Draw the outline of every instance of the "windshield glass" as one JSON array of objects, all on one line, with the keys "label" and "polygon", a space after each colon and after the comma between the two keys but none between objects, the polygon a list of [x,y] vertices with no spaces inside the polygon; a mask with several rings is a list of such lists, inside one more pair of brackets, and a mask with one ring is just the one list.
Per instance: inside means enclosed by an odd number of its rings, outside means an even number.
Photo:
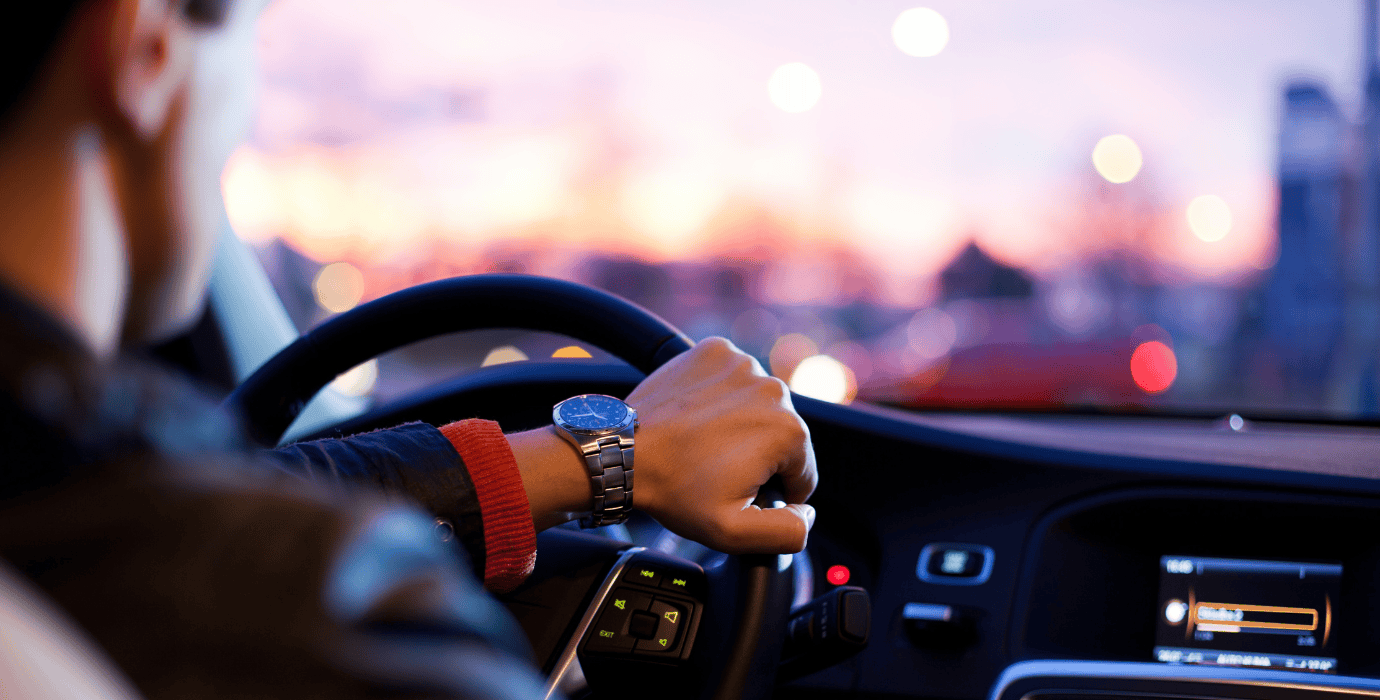
[{"label": "windshield glass", "polygon": [[[1367,418],[1377,413],[1380,331],[1380,183],[1373,13],[1357,2],[1127,2],[995,0],[931,3],[771,0],[526,0],[494,3],[441,0],[276,0],[260,21],[260,105],[254,133],[223,173],[227,208],[234,230],[257,247],[294,318],[305,327],[361,302],[413,284],[455,275],[499,271],[551,275],[601,287],[650,308],[694,337],[727,336],[802,394],[834,401],[864,400],[930,408],[1041,409],[1089,408]],[[550,341],[524,349],[521,336],[480,334],[454,366],[551,355]]]}]

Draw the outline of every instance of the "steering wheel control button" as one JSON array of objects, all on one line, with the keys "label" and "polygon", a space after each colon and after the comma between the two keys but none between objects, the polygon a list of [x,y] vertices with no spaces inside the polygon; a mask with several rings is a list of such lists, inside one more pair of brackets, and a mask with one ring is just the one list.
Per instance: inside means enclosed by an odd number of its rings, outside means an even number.
[{"label": "steering wheel control button", "polygon": [[677,651],[678,645],[680,628],[686,617],[686,611],[677,605],[665,600],[657,599],[651,606],[650,613],[655,616],[656,628],[655,633],[649,638],[638,641],[635,647],[638,652],[664,653]]},{"label": "steering wheel control button", "polygon": [[652,596],[646,593],[632,589],[620,588],[615,591],[614,595],[610,597],[609,607],[620,610],[626,617],[630,617],[633,612],[640,611],[647,611],[651,606],[653,602]]},{"label": "steering wheel control button", "polygon": [[660,585],[662,578],[661,568],[656,566],[639,565],[635,563],[628,568],[624,574],[624,578],[625,582],[639,584],[654,587]]},{"label": "steering wheel control button", "polygon": [[983,545],[950,543],[932,543],[922,549],[917,567],[917,575],[923,582],[945,585],[979,585],[986,582],[990,576],[993,564],[994,554],[991,548]]},{"label": "steering wheel control button", "polygon": [[636,639],[622,630],[627,626],[627,617],[605,613],[591,630],[589,634],[589,640],[586,644],[586,651],[591,652],[616,653],[626,653],[632,651]]},{"label": "steering wheel control button", "polygon": [[581,640],[581,650],[589,655],[589,663],[583,666],[586,673],[599,674],[605,672],[624,674],[634,669],[656,668],[658,664],[678,664],[688,659],[693,650],[708,587],[707,575],[694,563],[654,551],[642,550],[627,559],[617,573],[611,590],[600,605],[595,624]]},{"label": "steering wheel control button", "polygon": [[653,602],[652,596],[632,589],[620,588],[610,594],[596,623],[590,630],[586,651],[597,652],[618,652],[625,653],[631,651],[637,638],[630,632],[630,624],[634,615],[639,612],[651,616],[646,612]]},{"label": "steering wheel control button", "polygon": [[635,638],[641,640],[651,639],[656,636],[658,629],[658,618],[655,614],[638,610],[632,613],[628,627],[630,635]]},{"label": "steering wheel control button", "polygon": [[690,578],[687,574],[671,572],[663,576],[660,583],[661,588],[684,593],[689,593],[691,589]]},{"label": "steering wheel control button", "polygon": [[619,575],[619,584],[624,585],[651,588],[675,594],[683,595],[693,600],[703,602],[707,589],[707,579],[702,569],[692,563],[653,551],[643,551],[626,565]]}]

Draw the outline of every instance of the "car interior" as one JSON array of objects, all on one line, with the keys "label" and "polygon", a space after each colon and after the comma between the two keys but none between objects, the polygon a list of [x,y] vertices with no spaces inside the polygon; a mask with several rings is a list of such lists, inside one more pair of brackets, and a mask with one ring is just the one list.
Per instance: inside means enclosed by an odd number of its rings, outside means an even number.
[{"label": "car interior", "polygon": [[[1367,538],[1379,516],[1372,427],[1294,422],[1122,415],[922,413],[881,406],[845,405],[795,395],[795,405],[810,426],[822,485],[811,501],[821,513],[805,551],[794,556],[728,557],[683,540],[646,518],[588,533],[559,527],[541,534],[537,573],[503,600],[524,627],[553,694],[633,697],[651,687],[676,697],[911,697],[1015,699],[1030,696],[1245,697],[1380,693],[1369,631],[1380,611],[1367,601],[1380,573],[1380,549]],[[617,297],[579,284],[534,275],[463,276],[407,288],[333,317],[288,345],[238,385],[228,399],[251,416],[251,433],[265,445],[275,445],[312,398],[336,376],[378,354],[430,337],[499,325],[555,333],[603,350],[622,361],[534,361],[481,368],[320,429],[302,439],[352,434],[413,420],[442,423],[457,415],[480,415],[517,431],[546,424],[551,405],[579,392],[624,396],[649,372],[688,346],[690,340],[663,320]],[[223,284],[212,304],[233,299]],[[437,313],[446,308],[478,309],[466,314]]]},{"label": "car interior", "polygon": [[[536,573],[502,600],[526,631],[551,698],[918,698],[984,700],[1167,698],[1277,699],[1380,695],[1380,597],[1380,442],[1374,396],[1360,402],[1260,399],[1239,385],[1262,375],[1224,353],[1218,383],[1194,384],[1194,363],[1210,356],[1167,320],[1151,324],[1130,311],[1123,331],[1065,331],[1079,346],[1038,339],[941,350],[947,378],[927,381],[922,366],[902,382],[853,388],[858,400],[824,399],[792,381],[794,405],[809,426],[819,468],[818,518],[803,553],[727,556],[679,537],[646,516],[597,530],[558,527],[540,534]],[[642,378],[707,334],[667,322],[627,273],[601,278],[478,270],[392,286],[349,308],[294,321],[258,250],[235,234],[232,205],[204,319],[192,332],[155,350],[241,410],[260,444],[346,435],[416,420],[439,424],[470,415],[496,420],[509,432],[549,425],[553,404],[580,393],[625,397]],[[1315,90],[1287,81],[1267,86],[1284,123],[1265,126],[1278,206],[1263,215],[1279,261],[1225,282],[1248,320],[1232,338],[1273,348],[1277,385],[1317,388],[1333,380],[1311,379],[1307,344],[1344,305],[1309,287],[1286,306],[1278,334],[1270,303],[1337,273],[1297,272],[1319,230],[1314,211],[1332,201],[1313,170],[1290,169],[1290,114],[1312,132],[1310,158],[1327,149]],[[491,364],[428,377],[423,386],[375,400],[340,391],[336,379],[371,361],[421,343],[497,330],[554,336],[582,353]],[[978,260],[993,329],[1012,298],[1044,294],[1057,302],[1062,286],[1021,266]],[[1375,52],[1375,1],[1344,12],[1336,23]],[[944,318],[960,316],[966,256],[961,245],[944,260],[944,289],[957,289]],[[1179,20],[1274,17],[1288,23],[1300,13],[1213,5]],[[1091,154],[1104,204],[1121,177],[1107,160],[1120,142],[1103,140]],[[1120,379],[1049,400],[1020,381],[1092,387],[1109,355]],[[896,45],[909,56],[929,56],[935,39],[896,30]],[[781,112],[809,111],[809,89],[771,97]],[[1127,282],[1124,289],[1207,289],[1217,282]],[[939,317],[910,306],[900,315],[913,331]],[[1326,357],[1341,357],[1350,334],[1337,324]],[[1363,212],[1376,196],[1351,194],[1336,200]],[[1348,193],[1375,186],[1374,175],[1352,175]],[[765,508],[780,500],[769,483],[758,498]],[[1369,95],[1377,94],[1375,61],[1367,60]],[[1302,181],[1305,215],[1289,213]],[[1347,127],[1372,136],[1373,116]],[[1372,146],[1356,146],[1357,158],[1380,160]],[[779,84],[811,84],[789,71]],[[912,332],[912,346],[924,349],[928,336]]]}]

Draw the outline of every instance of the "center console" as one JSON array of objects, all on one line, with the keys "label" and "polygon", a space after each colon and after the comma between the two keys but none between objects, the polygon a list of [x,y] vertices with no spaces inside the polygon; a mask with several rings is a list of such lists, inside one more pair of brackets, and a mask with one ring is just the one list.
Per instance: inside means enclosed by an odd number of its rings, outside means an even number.
[{"label": "center console", "polygon": [[1281,697],[1300,694],[1380,694],[1380,646],[1372,643],[1372,630],[1380,629],[1380,606],[1373,604],[1380,582],[1380,511],[1371,501],[1233,490],[1167,489],[1108,493],[1070,503],[1046,515],[1035,529],[1023,567],[1021,593],[1015,605],[1011,634],[1013,657],[1028,660],[1011,666],[993,689],[991,700],[1093,696],[1210,697]]}]

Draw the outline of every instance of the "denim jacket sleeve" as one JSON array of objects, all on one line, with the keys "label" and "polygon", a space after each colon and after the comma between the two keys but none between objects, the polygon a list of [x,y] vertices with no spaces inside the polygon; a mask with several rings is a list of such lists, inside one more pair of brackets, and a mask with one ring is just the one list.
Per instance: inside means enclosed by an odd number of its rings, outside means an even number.
[{"label": "denim jacket sleeve", "polygon": [[453,525],[456,537],[465,549],[476,575],[482,578],[485,570],[485,545],[482,515],[474,484],[462,459],[448,439],[437,428],[425,423],[415,422],[392,428],[339,439],[326,439],[294,444],[270,451],[269,456],[284,470],[316,480],[371,484],[388,494],[411,499],[436,516],[447,519]]}]

